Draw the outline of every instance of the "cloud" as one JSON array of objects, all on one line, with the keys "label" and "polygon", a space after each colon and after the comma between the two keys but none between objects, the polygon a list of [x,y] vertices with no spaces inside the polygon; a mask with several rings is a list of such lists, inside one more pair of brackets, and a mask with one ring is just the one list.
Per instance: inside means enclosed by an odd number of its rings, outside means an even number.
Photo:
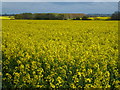
[{"label": "cloud", "polygon": [[107,2],[90,2],[92,3],[88,2],[73,2],[75,3],[71,2],[48,2],[50,3],[46,2],[30,2],[32,3],[28,2],[4,2],[3,5],[3,13],[25,13],[27,12],[38,13],[42,12],[40,13],[87,13],[85,14],[90,13],[105,13],[103,14],[114,13],[112,12],[117,11],[117,3],[111,2],[105,3]]},{"label": "cloud", "polygon": [[119,2],[119,0],[2,0],[2,2]]}]

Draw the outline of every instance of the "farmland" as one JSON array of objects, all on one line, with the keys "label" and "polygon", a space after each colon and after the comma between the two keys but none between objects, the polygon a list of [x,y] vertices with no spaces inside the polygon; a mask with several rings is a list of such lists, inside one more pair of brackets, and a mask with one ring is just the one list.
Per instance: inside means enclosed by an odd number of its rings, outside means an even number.
[{"label": "farmland", "polygon": [[2,20],[2,58],[3,68],[2,66],[3,74],[3,87],[6,88],[113,88],[120,88],[120,68],[118,58],[118,21],[84,21],[76,20],[78,21],[66,20]]},{"label": "farmland", "polygon": [[0,21],[2,19],[3,20],[7,20],[14,19],[14,16],[0,16]]},{"label": "farmland", "polygon": [[108,20],[112,18],[110,17],[90,17],[87,19],[96,20]]}]

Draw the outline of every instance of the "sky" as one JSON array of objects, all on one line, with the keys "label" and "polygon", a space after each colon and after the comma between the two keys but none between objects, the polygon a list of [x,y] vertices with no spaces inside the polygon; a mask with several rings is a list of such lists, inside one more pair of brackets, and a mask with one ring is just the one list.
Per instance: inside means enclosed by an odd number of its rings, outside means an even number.
[{"label": "sky", "polygon": [[116,2],[120,1],[120,0],[2,0],[2,2]]},{"label": "sky", "polygon": [[[3,2],[2,5],[2,13],[5,14],[5,13],[8,14],[26,13],[78,13],[93,14],[111,14],[118,10],[118,3],[116,2]],[[3,1],[7,1],[9,0],[5,0]]]}]

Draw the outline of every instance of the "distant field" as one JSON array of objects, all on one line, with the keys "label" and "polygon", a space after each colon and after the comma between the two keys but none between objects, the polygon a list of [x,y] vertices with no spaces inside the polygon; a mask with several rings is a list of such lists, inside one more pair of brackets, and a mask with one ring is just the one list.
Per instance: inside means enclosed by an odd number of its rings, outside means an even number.
[{"label": "distant field", "polygon": [[100,19],[101,20],[106,20],[112,18],[110,17],[89,17],[89,19],[95,20],[99,19],[98,20]]},{"label": "distant field", "polygon": [[12,19],[14,19],[14,16],[0,16],[0,19],[6,20],[7,18],[7,20]]},{"label": "distant field", "polygon": [[2,33],[3,33],[2,50],[3,62],[2,66],[3,76],[3,88],[60,88],[110,88],[114,89],[116,88],[120,88],[120,64],[118,58],[118,21],[97,21],[91,20],[87,21],[77,20],[76,21],[70,20],[3,20]]}]

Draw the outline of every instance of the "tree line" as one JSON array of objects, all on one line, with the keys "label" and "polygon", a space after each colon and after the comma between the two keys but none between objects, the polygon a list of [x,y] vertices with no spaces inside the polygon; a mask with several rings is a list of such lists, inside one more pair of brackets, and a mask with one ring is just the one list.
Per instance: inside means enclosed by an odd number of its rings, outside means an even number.
[{"label": "tree line", "polygon": [[16,14],[15,16],[15,19],[28,19],[41,20],[63,20],[64,19],[64,15],[62,14],[46,13],[34,13],[36,14],[28,13],[24,13],[20,14]]},{"label": "tree line", "polygon": [[16,20],[17,19],[26,19],[30,20],[28,19],[33,20],[64,20],[71,19],[76,20],[80,20],[80,18],[86,19],[85,18],[86,14],[82,14],[78,13],[80,14],[75,13],[71,13],[67,14],[68,13],[64,14],[60,13],[61,14],[57,13],[33,13],[35,14],[29,13],[23,13],[21,14],[17,14],[14,16]]}]

